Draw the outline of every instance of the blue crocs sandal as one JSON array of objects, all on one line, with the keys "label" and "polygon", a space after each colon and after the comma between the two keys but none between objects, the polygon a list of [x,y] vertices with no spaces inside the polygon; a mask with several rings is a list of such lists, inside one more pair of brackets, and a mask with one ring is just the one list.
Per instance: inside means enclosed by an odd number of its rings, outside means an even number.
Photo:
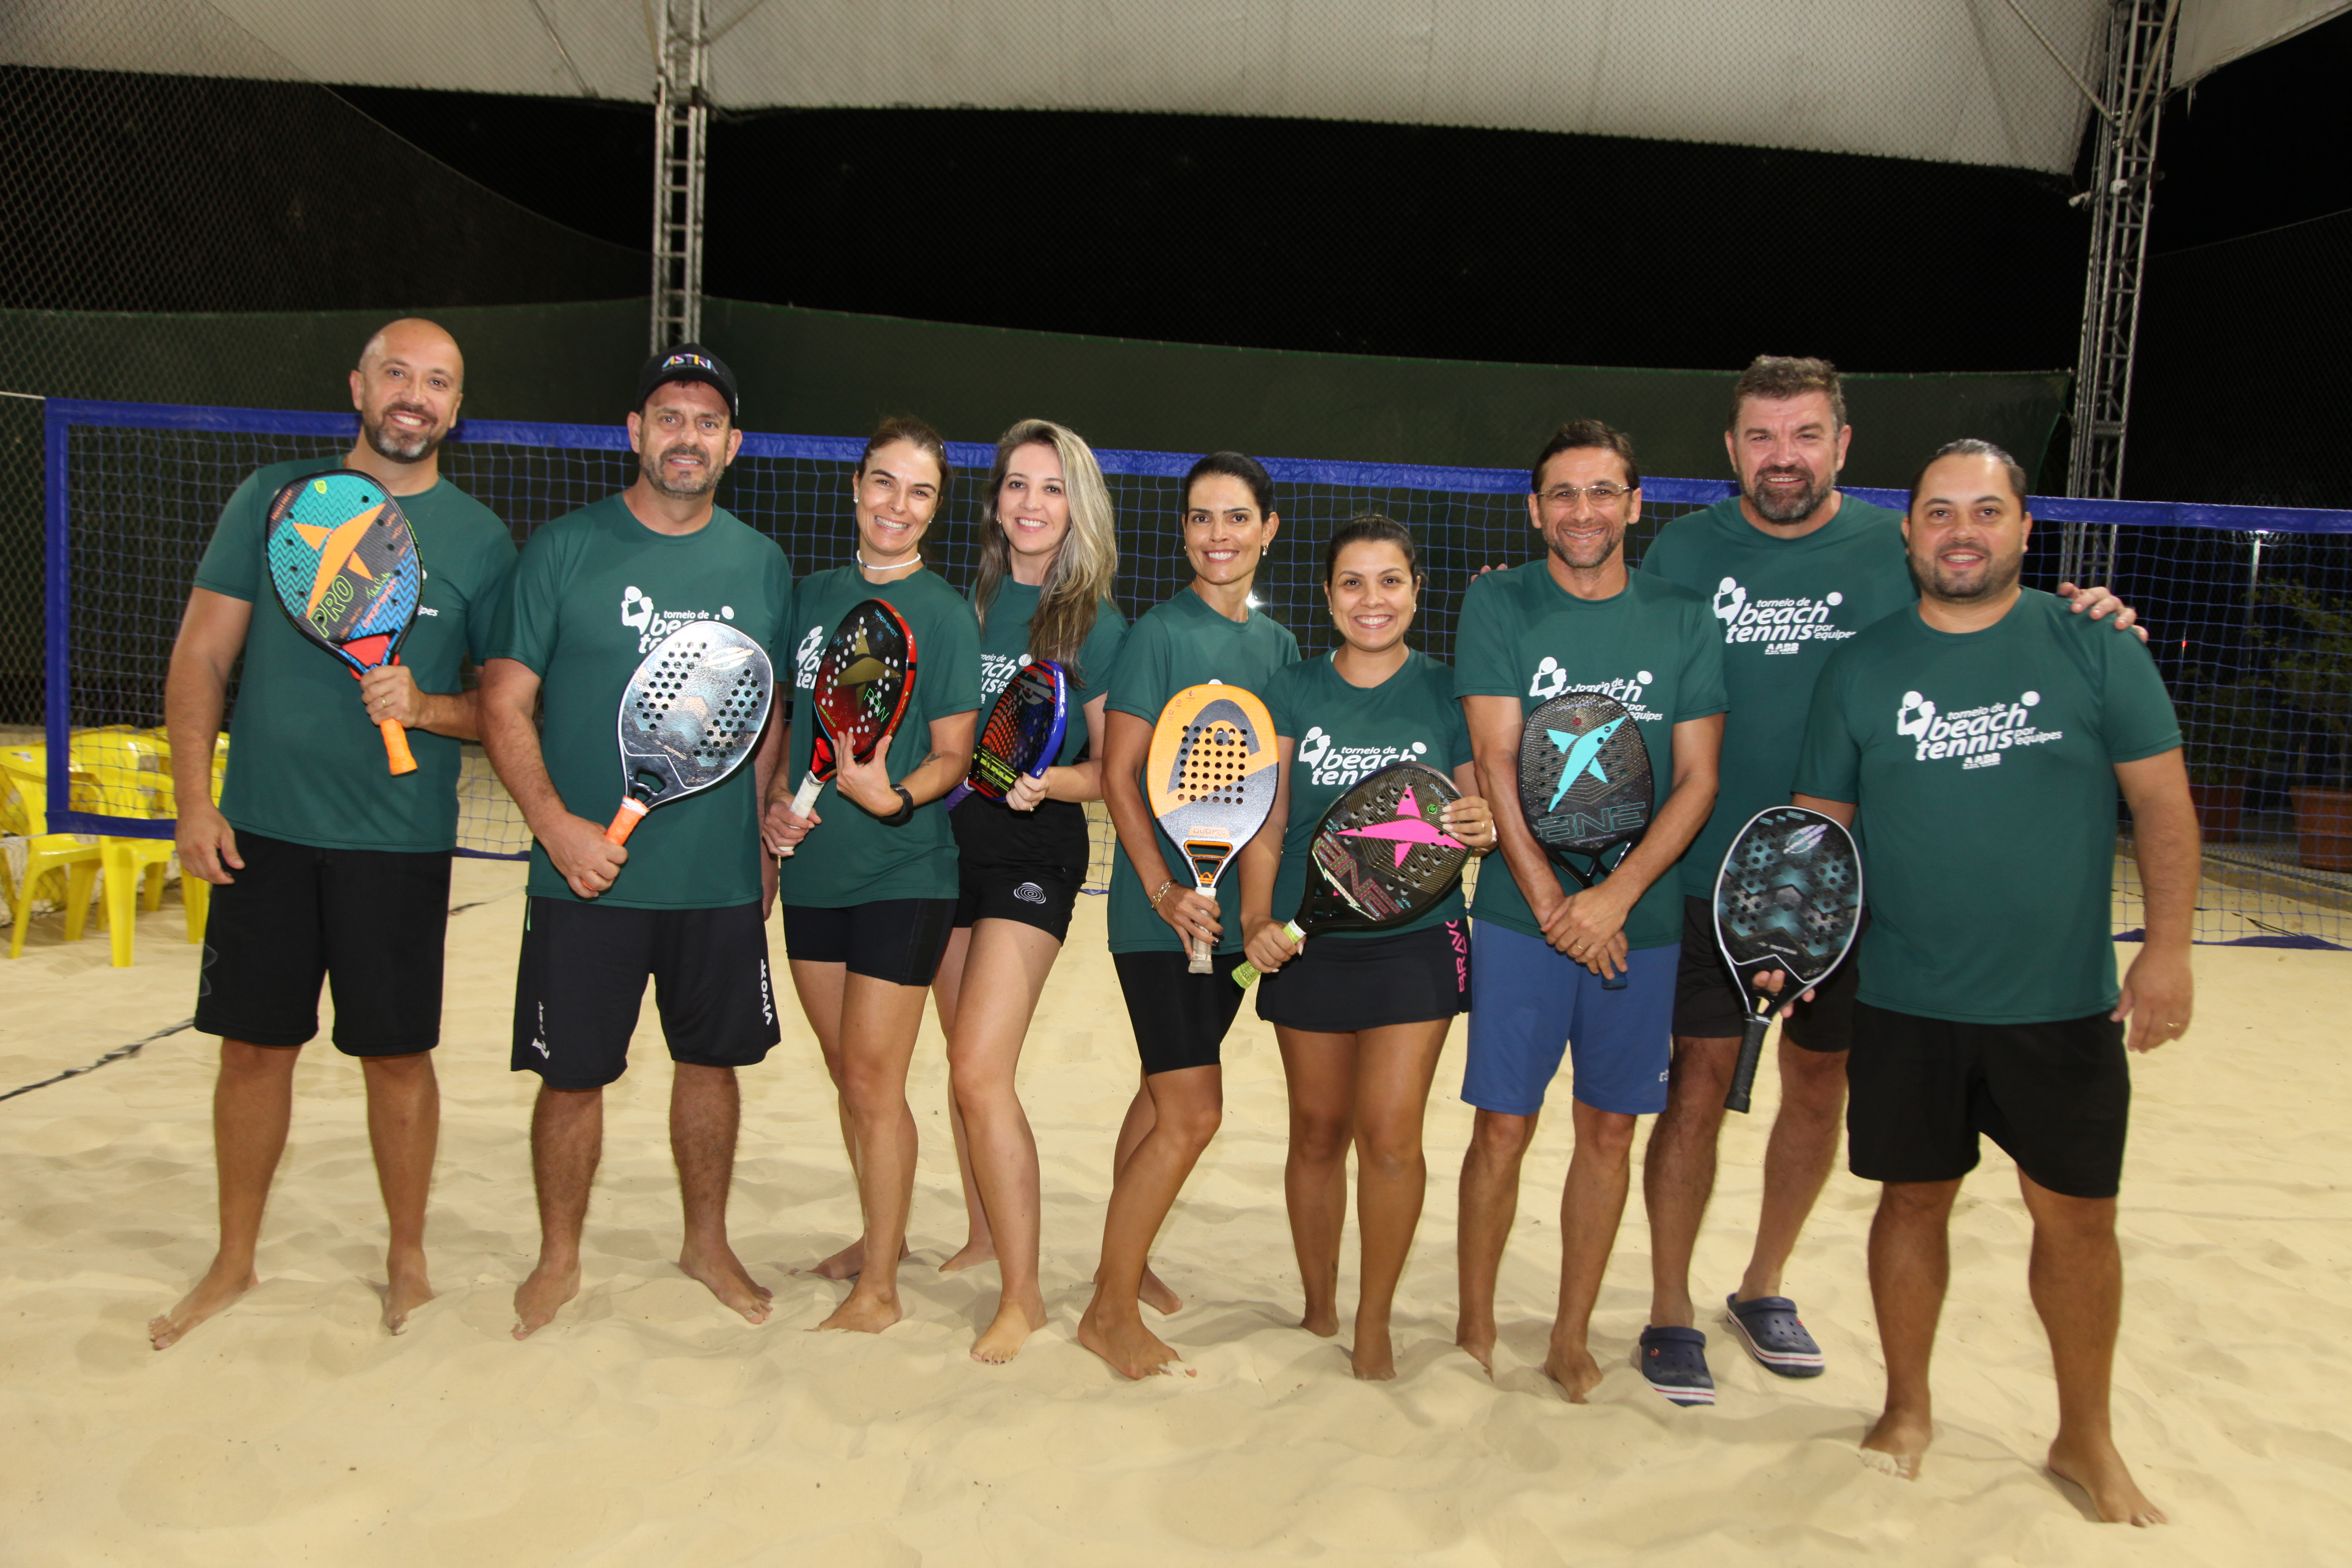
[{"label": "blue crocs sandal", "polygon": [[1711,1405],[1716,1402],[1715,1386],[1705,1358],[1706,1333],[1696,1329],[1655,1326],[1643,1329],[1632,1360],[1653,1390],[1670,1402],[1681,1406]]},{"label": "blue crocs sandal", "polygon": [[1742,1302],[1735,1295],[1727,1297],[1727,1321],[1754,1359],[1770,1372],[1789,1379],[1819,1377],[1824,1370],[1824,1359],[1818,1344],[1802,1325],[1792,1300],[1783,1297],[1763,1297]]}]

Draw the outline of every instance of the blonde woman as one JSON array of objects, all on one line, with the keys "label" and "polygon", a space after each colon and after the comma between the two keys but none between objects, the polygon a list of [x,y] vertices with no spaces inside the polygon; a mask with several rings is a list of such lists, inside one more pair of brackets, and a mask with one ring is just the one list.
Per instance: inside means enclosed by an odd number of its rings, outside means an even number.
[{"label": "blonde woman", "polygon": [[1044,419],[1020,421],[1003,436],[981,506],[981,563],[970,601],[981,625],[982,711],[985,712],[1024,662],[1053,659],[1069,673],[1071,716],[1062,750],[1042,777],[1022,779],[1002,802],[971,795],[950,815],[961,862],[954,926],[932,990],[950,1050],[950,1102],[971,1223],[970,1240],[941,1267],[950,1271],[997,1258],[1002,1275],[998,1310],[970,1353],[981,1363],[1008,1363],[1045,1319],[1039,1280],[1040,1175],[1035,1142],[1014,1088],[1019,1054],[1039,997],[1063,944],[1089,858],[1084,802],[1098,798],[1108,675],[1126,636],[1126,620],[1108,595],[1117,567],[1114,508],[1091,449],[1072,431]]}]

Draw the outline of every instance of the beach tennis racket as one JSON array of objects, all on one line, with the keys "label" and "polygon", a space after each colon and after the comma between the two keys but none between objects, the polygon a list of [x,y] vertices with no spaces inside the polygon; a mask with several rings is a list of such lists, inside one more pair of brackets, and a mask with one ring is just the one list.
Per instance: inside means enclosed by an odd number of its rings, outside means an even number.
[{"label": "beach tennis racket", "polygon": [[976,794],[989,799],[1003,799],[1023,776],[1042,777],[1059,752],[1067,730],[1069,681],[1066,671],[1055,661],[1032,661],[1022,668],[1001,692],[980,735],[967,778],[945,797],[942,807],[951,810],[968,795]]},{"label": "beach tennis racket", "polygon": [[[1406,923],[1441,902],[1458,886],[1470,850],[1442,828],[1443,812],[1460,794],[1451,780],[1423,763],[1401,761],[1377,771],[1345,792],[1326,810],[1309,844],[1310,869],[1297,912],[1283,928],[1296,943],[1322,931],[1381,929]],[[1235,984],[1246,990],[1260,975],[1245,962],[1232,973]]]},{"label": "beach tennis racket", "polygon": [[773,695],[772,661],[757,641],[730,625],[706,620],[690,623],[665,637],[639,664],[625,689],[616,721],[625,797],[604,837],[616,845],[624,843],[648,811],[719,784],[739,769],[758,744]]},{"label": "beach tennis racket", "polygon": [[839,624],[820,659],[810,700],[820,726],[813,742],[811,766],[792,801],[794,816],[807,816],[824,784],[834,776],[844,754],[862,763],[869,760],[879,742],[896,731],[910,700],[916,667],[916,639],[904,620],[888,603],[870,598],[854,606]]},{"label": "beach tennis racket", "polygon": [[[1153,730],[1146,767],[1146,797],[1164,834],[1182,850],[1200,893],[1213,897],[1216,881],[1237,849],[1255,834],[1271,810],[1277,784],[1277,758],[1270,715],[1260,699],[1245,689],[1216,681],[1181,689],[1165,706]],[[1206,940],[1195,940],[1188,968],[1194,974],[1213,972]]]},{"label": "beach tennis racket", "polygon": [[[1613,849],[1619,858],[1646,830],[1654,805],[1654,785],[1647,746],[1624,705],[1601,692],[1569,692],[1543,703],[1524,722],[1517,774],[1520,803],[1526,824],[1549,858],[1590,889],[1614,867],[1604,858]],[[1622,973],[1603,977],[1603,989],[1622,989],[1626,977]]]},{"label": "beach tennis racket", "polygon": [[[1763,1043],[1774,1010],[1826,977],[1847,954],[1856,935],[1862,905],[1862,874],[1857,848],[1849,830],[1827,816],[1797,806],[1775,806],[1756,814],[1734,839],[1719,872],[1714,899],[1717,942],[1745,996],[1755,990],[1755,1004],[1747,1019],[1726,1109],[1747,1113]],[[1775,969],[1786,975],[1779,995],[1754,988],[1759,976]]]},{"label": "beach tennis racket", "polygon": [[[336,469],[293,480],[278,490],[266,513],[266,559],[275,595],[299,634],[344,662],[356,679],[397,661],[398,649],[415,616],[424,574],[410,524],[395,500],[376,479],[354,470]],[[417,767],[400,722],[387,718],[380,722],[393,775],[406,774]]]}]

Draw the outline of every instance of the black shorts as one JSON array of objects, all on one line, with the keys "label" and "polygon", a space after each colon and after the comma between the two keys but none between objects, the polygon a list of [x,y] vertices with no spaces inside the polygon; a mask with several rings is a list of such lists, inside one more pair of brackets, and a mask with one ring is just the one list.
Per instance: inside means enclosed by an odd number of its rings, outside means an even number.
[{"label": "black shorts", "polygon": [[404,852],[316,848],[240,830],[236,843],[246,866],[211,893],[194,1029],[268,1048],[299,1047],[317,1035],[320,984],[332,987],[335,1048],[355,1057],[410,1055],[435,1047],[440,1033],[445,943],[452,858],[449,852]]},{"label": "black shorts", "polygon": [[725,1068],[756,1065],[781,1040],[760,903],[710,909],[646,910],[545,897],[530,898],[518,972],[510,1067],[538,1073],[551,1089],[596,1089],[621,1078],[649,977],[670,1056],[675,1062]]},{"label": "black shorts", "polygon": [[1031,925],[1060,941],[1065,940],[1087,869],[1089,849],[1083,810],[1071,802],[1044,802],[1034,813],[1016,813],[1000,802],[975,795],[967,797],[950,816],[959,845],[960,888],[952,924],[962,929],[982,919],[1006,919]]},{"label": "black shorts", "polygon": [[[1745,996],[1725,962],[1716,936],[1712,900],[1686,895],[1680,964],[1677,977],[1672,1033],[1678,1037],[1738,1040],[1752,1010],[1752,1000]],[[1828,1054],[1848,1050],[1853,1038],[1853,1016],[1859,983],[1857,954],[1851,952],[1819,986],[1811,1002],[1799,1001],[1783,1028],[1788,1038],[1801,1048]]]},{"label": "black shorts", "polygon": [[2113,1197],[2119,1188],[2131,1091],[2124,1025],[2102,1013],[2073,1020],[2021,1025],[1964,1024],[1923,1017],[1859,1004],[1849,1066],[1849,1166],[1856,1176],[1886,1183],[1958,1180],[1979,1163],[1979,1134],[1993,1139],[2035,1183],[2060,1194],[2088,1199]]},{"label": "black shorts", "polygon": [[896,984],[927,987],[932,983],[950,938],[957,900],[946,899],[901,899],[841,908],[786,905],[781,910],[789,960],[845,964],[849,972]]},{"label": "black shorts", "polygon": [[1211,974],[1192,974],[1185,952],[1153,951],[1112,954],[1146,1076],[1192,1068],[1221,1065],[1221,1044],[1238,1012],[1244,993],[1232,980],[1232,972],[1244,961],[1241,952],[1213,954]]},{"label": "black shorts", "polygon": [[1349,1033],[1391,1025],[1447,1019],[1469,1007],[1470,947],[1465,921],[1458,920],[1401,934],[1310,937],[1291,962],[1258,981],[1256,1008],[1259,1018],[1280,1026],[1319,1033]]}]

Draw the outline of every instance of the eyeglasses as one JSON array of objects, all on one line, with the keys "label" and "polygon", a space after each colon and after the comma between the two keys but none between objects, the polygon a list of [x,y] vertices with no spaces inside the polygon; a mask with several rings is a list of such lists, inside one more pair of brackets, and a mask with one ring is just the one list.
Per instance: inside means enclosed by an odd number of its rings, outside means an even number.
[{"label": "eyeglasses", "polygon": [[1595,510],[1608,510],[1621,499],[1633,492],[1629,488],[1604,481],[1583,487],[1560,485],[1540,492],[1540,500],[1549,506],[1561,510],[1573,510],[1580,499],[1590,502]]}]

